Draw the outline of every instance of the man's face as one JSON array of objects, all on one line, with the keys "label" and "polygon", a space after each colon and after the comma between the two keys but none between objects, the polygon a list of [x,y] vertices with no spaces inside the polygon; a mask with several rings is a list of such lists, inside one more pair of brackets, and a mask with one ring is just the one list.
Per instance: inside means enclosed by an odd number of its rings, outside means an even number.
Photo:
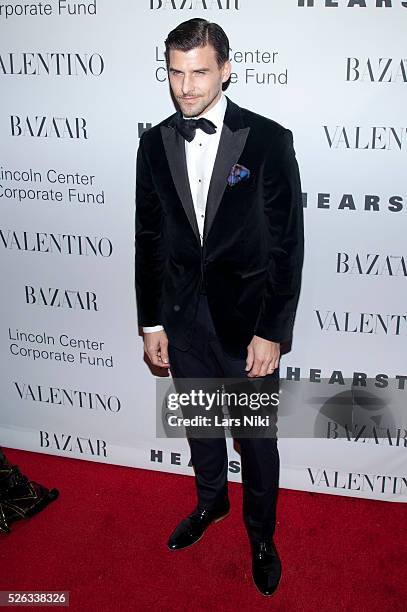
[{"label": "man's face", "polygon": [[214,106],[220,97],[222,89],[222,83],[229,79],[231,68],[229,59],[219,68],[216,59],[216,53],[214,47],[209,44],[203,47],[198,47],[188,51],[170,50],[169,59],[169,78],[172,91],[182,112],[185,117],[198,117]]}]

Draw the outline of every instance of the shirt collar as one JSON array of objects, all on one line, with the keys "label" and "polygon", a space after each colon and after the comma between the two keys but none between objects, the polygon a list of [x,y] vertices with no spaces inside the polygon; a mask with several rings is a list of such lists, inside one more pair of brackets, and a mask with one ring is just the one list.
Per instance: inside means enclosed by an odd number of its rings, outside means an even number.
[{"label": "shirt collar", "polygon": [[227,100],[222,90],[220,99],[217,102],[212,108],[201,116],[206,118],[214,123],[218,130],[221,130],[223,126],[224,117],[227,105]]}]

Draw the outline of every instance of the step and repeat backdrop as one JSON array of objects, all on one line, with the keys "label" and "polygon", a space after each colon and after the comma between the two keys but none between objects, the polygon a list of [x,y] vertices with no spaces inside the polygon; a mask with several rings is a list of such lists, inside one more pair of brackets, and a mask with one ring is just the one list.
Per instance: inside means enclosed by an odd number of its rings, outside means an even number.
[{"label": "step and repeat backdrop", "polygon": [[[144,360],[142,340],[138,330],[134,289],[134,218],[135,158],[141,133],[173,112],[164,59],[164,41],[168,32],[180,22],[199,15],[220,24],[230,37],[233,72],[227,95],[240,105],[278,121],[292,130],[302,181],[306,237],[303,283],[292,350],[282,357],[280,372],[291,412],[306,423],[311,435],[281,436],[282,487],[393,501],[407,501],[407,431],[403,409],[407,395],[407,259],[406,244],[407,64],[405,44],[407,2],[370,0],[118,0],[23,2],[0,3],[0,251],[1,294],[0,307],[0,445],[63,456],[193,475],[187,441],[156,436],[156,380]],[[240,481],[240,458],[229,438],[230,480]],[[169,377],[161,382],[171,389]]]}]

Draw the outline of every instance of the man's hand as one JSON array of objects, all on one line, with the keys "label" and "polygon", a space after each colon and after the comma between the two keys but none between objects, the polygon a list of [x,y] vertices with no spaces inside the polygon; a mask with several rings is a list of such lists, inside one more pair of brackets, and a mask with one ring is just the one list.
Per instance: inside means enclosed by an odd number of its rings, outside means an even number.
[{"label": "man's hand", "polygon": [[248,377],[260,377],[268,374],[272,374],[278,366],[280,357],[280,344],[272,341],[267,340],[258,336],[254,335],[248,347],[248,351],[245,370],[248,371]]},{"label": "man's hand", "polygon": [[168,356],[168,339],[165,331],[144,333],[144,350],[153,365],[166,368],[170,367]]}]

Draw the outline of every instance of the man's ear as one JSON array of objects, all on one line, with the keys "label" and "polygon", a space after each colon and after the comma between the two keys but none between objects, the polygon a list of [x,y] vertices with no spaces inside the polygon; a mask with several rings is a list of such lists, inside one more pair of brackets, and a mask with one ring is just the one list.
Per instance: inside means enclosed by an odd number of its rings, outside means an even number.
[{"label": "man's ear", "polygon": [[222,68],[222,82],[224,83],[229,80],[231,73],[232,69],[230,60],[226,60]]}]

